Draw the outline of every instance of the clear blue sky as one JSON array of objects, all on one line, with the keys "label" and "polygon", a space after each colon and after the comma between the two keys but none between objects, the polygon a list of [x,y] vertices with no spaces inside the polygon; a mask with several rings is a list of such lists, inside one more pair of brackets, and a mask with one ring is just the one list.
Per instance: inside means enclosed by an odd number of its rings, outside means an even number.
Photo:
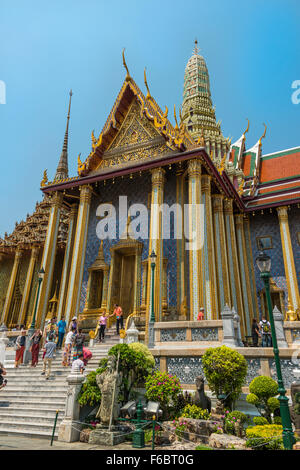
[{"label": "clear blue sky", "polygon": [[176,0],[145,1],[59,0],[16,0],[12,2],[0,0],[0,79],[7,84],[7,104],[0,106],[1,204],[0,237],[6,231],[11,232],[15,223],[33,211],[35,202],[42,197],[39,187],[43,172],[47,167],[49,179],[53,178],[61,150],[65,128],[69,88],[73,88],[69,146],[69,166],[71,176],[76,174],[78,152],[84,157],[90,152],[92,130],[99,134],[126,75],[122,63],[121,51],[125,46],[128,66],[131,74],[143,90],[143,70],[146,65],[150,91],[161,106],[181,105],[184,69],[192,51],[195,36],[208,65],[213,102],[216,106],[217,119],[221,119],[223,134],[238,139],[245,128],[246,118],[250,118],[250,131],[247,137],[248,148],[257,141],[263,130],[263,121],[268,125],[267,136],[263,143],[263,152],[267,153],[300,145],[300,106],[291,103],[291,85],[294,80],[300,80],[300,0],[190,0],[185,2]]}]

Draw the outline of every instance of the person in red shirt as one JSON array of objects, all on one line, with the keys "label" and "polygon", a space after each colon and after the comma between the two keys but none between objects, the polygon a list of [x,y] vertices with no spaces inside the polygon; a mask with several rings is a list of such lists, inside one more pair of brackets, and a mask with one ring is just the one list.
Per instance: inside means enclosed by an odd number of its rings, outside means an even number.
[{"label": "person in red shirt", "polygon": [[200,308],[199,311],[197,318],[197,322],[198,321],[204,320],[204,308]]},{"label": "person in red shirt", "polygon": [[116,326],[118,336],[119,334],[120,326],[122,330],[123,328],[123,312],[121,306],[120,306],[117,304],[115,304],[114,309],[113,315],[116,315]]}]

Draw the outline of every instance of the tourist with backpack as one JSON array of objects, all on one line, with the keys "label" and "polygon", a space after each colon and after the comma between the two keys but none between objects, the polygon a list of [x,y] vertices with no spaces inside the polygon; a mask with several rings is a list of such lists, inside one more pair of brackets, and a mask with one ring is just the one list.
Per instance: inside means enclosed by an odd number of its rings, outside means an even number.
[{"label": "tourist with backpack", "polygon": [[54,355],[56,348],[55,335],[50,333],[48,337],[48,340],[45,346],[44,351],[45,352],[44,359],[44,363],[43,370],[41,374],[42,375],[46,375],[46,380],[48,380],[50,376],[51,372],[52,363],[54,356]]},{"label": "tourist with backpack", "polygon": [[262,317],[262,319],[259,323],[259,325],[262,337],[262,347],[270,347],[272,346],[271,331],[271,326],[269,321],[267,321],[265,317]]},{"label": "tourist with backpack", "polygon": [[85,339],[85,335],[82,333],[82,329],[80,328],[79,327],[78,332],[75,336],[74,344],[74,348],[73,361],[79,358],[79,354],[83,354],[83,348]]},{"label": "tourist with backpack", "polygon": [[66,367],[71,365],[71,356],[72,346],[74,342],[75,336],[75,329],[73,329],[69,332],[68,332],[66,336],[64,349],[62,359],[62,364],[65,368]]}]

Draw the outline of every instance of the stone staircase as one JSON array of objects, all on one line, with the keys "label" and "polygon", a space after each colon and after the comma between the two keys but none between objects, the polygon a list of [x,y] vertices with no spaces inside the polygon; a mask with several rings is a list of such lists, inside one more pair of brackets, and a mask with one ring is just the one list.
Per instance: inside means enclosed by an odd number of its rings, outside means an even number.
[{"label": "stone staircase", "polygon": [[[70,373],[70,368],[61,366],[62,354],[61,350],[57,351],[56,356],[52,363],[51,377],[47,380],[41,374],[43,366],[41,353],[38,365],[34,368],[23,365],[16,369],[14,367],[14,358],[15,352],[12,350],[5,363],[8,383],[6,387],[0,390],[0,434],[9,434],[36,437],[51,438],[56,411],[59,410],[55,436],[57,438],[59,426],[64,416],[67,386],[66,378]],[[115,344],[119,343],[119,338],[115,333],[115,329],[108,329],[104,343],[97,343],[92,347],[89,348],[93,355],[85,371],[85,375],[97,368],[100,360],[107,355],[108,350]]]}]

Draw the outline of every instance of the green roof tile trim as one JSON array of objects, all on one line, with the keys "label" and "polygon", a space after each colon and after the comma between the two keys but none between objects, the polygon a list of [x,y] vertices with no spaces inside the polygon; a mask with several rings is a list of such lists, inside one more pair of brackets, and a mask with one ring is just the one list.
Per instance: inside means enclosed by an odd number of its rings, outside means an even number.
[{"label": "green roof tile trim", "polygon": [[265,155],[266,156],[262,155],[260,159],[267,160],[293,154],[300,152],[300,147],[299,147],[291,149],[271,154]]}]

